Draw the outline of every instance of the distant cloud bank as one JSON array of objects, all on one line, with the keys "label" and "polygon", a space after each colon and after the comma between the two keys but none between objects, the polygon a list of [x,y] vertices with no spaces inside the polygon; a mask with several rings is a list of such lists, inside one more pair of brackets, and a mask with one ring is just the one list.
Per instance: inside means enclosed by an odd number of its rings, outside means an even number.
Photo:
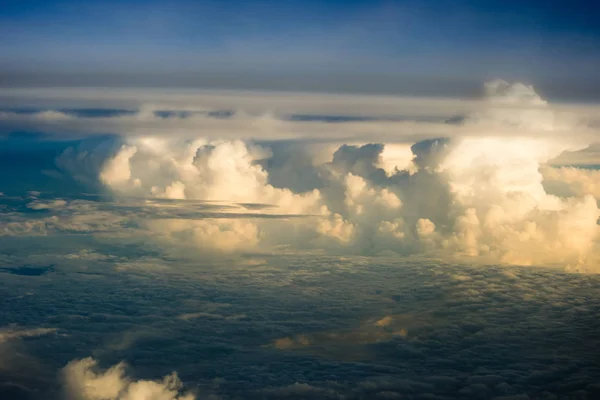
[{"label": "distant cloud bank", "polygon": [[[585,152],[597,133],[588,108],[571,106],[554,107],[540,97],[531,86],[497,80],[485,84],[485,97],[479,101],[404,99],[368,97],[355,99],[362,107],[345,98],[257,94],[253,105],[252,95],[216,94],[214,98],[166,95],[166,104],[141,106],[137,112],[108,112],[104,109],[73,112],[54,109],[31,111],[7,110],[0,114],[1,127],[17,125],[50,133],[55,140],[69,131],[67,148],[58,152],[46,176],[59,182],[66,177],[109,193],[116,200],[146,199],[144,216],[125,216],[105,208],[101,213],[107,216],[99,220],[91,207],[88,217],[80,211],[83,204],[59,199],[30,201],[30,210],[55,212],[44,220],[11,221],[3,224],[3,235],[53,230],[141,232],[170,247],[183,246],[205,254],[270,251],[281,248],[308,249],[367,255],[443,254],[519,265],[559,265],[572,270],[591,271],[596,269],[599,209],[597,205],[596,174],[593,170],[553,165],[557,156]],[[289,118],[322,106],[331,111],[363,116],[376,109],[380,116],[358,119],[354,117]],[[194,201],[242,204],[215,214],[195,214]],[[256,107],[249,113],[238,107],[228,112],[210,111],[237,103]],[[94,132],[119,134],[102,140],[75,139]],[[111,101],[101,93],[84,92],[87,101]],[[136,229],[122,229],[134,217]],[[183,100],[200,102],[181,108]],[[19,140],[13,133],[7,140]]]}]

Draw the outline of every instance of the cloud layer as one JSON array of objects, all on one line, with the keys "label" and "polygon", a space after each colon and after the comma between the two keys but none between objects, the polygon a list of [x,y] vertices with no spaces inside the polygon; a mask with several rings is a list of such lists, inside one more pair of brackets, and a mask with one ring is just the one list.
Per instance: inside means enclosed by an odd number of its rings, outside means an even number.
[{"label": "cloud layer", "polygon": [[[71,253],[48,275],[26,276],[1,273],[11,306],[0,309],[0,318],[17,322],[20,326],[2,330],[17,333],[2,344],[40,358],[36,364],[18,357],[1,358],[7,368],[0,371],[1,393],[23,394],[15,399],[90,399],[185,398],[192,393],[199,399],[343,399],[388,398],[493,399],[504,396],[535,399],[570,398],[594,398],[598,392],[598,321],[600,280],[594,275],[569,274],[542,268],[460,266],[449,261],[419,258],[383,258],[306,255],[269,256],[204,266],[194,259],[142,256],[127,246],[96,247],[94,252]],[[53,253],[30,246],[25,251],[31,264],[36,253],[50,259],[61,251],[71,251],[73,242],[53,248]],[[127,258],[128,269],[114,268]],[[150,268],[152,263],[164,267],[159,270]],[[56,335],[43,327],[56,327]]]},{"label": "cloud layer", "polygon": [[[598,178],[593,170],[551,165],[557,156],[587,148],[597,130],[581,114],[561,112],[539,97],[531,86],[497,81],[486,83],[486,98],[469,106],[431,103],[436,112],[463,109],[466,114],[435,120],[410,119],[331,117],[245,113],[237,111],[161,110],[154,106],[142,106],[138,112],[75,111],[5,112],[0,116],[4,123],[18,123],[53,130],[92,130],[99,126],[123,134],[67,141],[55,148],[52,163],[41,170],[53,188],[72,182],[81,190],[108,193],[116,203],[114,209],[97,202],[31,194],[27,207],[33,214],[14,209],[4,217],[0,230],[5,235],[44,234],[51,231],[149,238],[166,249],[179,248],[203,254],[313,250],[364,255],[438,254],[519,265],[556,265],[576,270],[595,270],[598,209],[596,183]],[[18,151],[33,152],[45,139],[10,136],[3,139]],[[282,108],[308,107],[304,98],[289,98]],[[363,103],[374,109],[382,100],[371,99]],[[339,99],[331,108],[352,109]],[[216,104],[234,100],[216,96]],[[274,102],[272,97],[263,95],[262,103]]]},{"label": "cloud layer", "polygon": [[[435,109],[398,115],[316,115],[304,109],[314,98],[293,97],[284,113],[243,112],[218,104],[202,109],[150,106],[133,110],[9,110],[0,116],[2,129],[11,124],[43,133],[11,133],[0,138],[0,179],[0,272],[3,292],[0,327],[0,397],[21,399],[130,400],[377,398],[446,399],[596,398],[598,393],[598,276],[544,269],[551,265],[572,271],[598,272],[599,171],[555,160],[594,152],[595,126],[579,114],[564,113],[541,99],[530,86],[496,81],[486,85],[487,97],[468,106],[430,103]],[[370,99],[373,110],[384,103]]]},{"label": "cloud layer", "polygon": [[[149,218],[138,223],[155,238],[172,246],[184,245],[204,253],[221,252],[273,251],[278,248],[311,249],[367,255],[388,254],[442,253],[463,257],[477,257],[495,262],[525,265],[557,265],[578,270],[594,270],[598,210],[593,172],[577,169],[575,173],[548,164],[563,152],[585,149],[590,143],[594,128],[555,112],[530,86],[496,81],[486,84],[486,97],[477,110],[436,126],[441,137],[415,139],[401,130],[391,142],[372,143],[367,133],[349,142],[340,142],[336,133],[321,146],[312,137],[292,142],[255,138],[229,139],[170,137],[166,134],[149,136],[123,135],[119,144],[100,143],[90,148],[72,147],[56,157],[56,174],[69,175],[82,182],[97,182],[117,198],[160,199],[175,201],[169,206],[163,205],[155,211],[190,208],[189,200],[257,205],[253,219],[230,210],[219,218]],[[331,131],[373,129],[371,122],[364,123],[320,124]],[[270,119],[260,132],[268,133],[292,124],[288,121]],[[164,119],[143,110],[135,116],[117,116],[108,120]],[[33,202],[29,207],[36,210],[65,206],[59,199],[49,203]],[[190,123],[190,115],[174,114],[171,122]],[[263,123],[262,119],[243,117],[248,128]],[[238,123],[227,117],[224,123]]]}]

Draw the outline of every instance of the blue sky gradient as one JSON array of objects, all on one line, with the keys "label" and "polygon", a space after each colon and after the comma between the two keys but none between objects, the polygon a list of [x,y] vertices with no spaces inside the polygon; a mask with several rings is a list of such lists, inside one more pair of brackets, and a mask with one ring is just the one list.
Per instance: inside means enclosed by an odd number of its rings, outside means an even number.
[{"label": "blue sky gradient", "polygon": [[35,84],[123,84],[203,86],[242,88],[308,89],[370,91],[409,89],[411,85],[445,87],[466,87],[494,77],[527,81],[548,89],[587,88],[591,92],[600,85],[597,67],[600,63],[600,25],[596,20],[600,6],[592,1],[428,1],[262,1],[113,1],[52,1],[27,0],[5,2],[0,10],[0,48],[3,58],[0,68],[0,85]]}]

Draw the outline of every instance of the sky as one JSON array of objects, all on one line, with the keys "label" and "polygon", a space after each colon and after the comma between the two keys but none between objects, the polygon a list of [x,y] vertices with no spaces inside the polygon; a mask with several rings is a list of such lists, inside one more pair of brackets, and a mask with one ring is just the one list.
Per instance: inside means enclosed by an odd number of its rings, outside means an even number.
[{"label": "sky", "polygon": [[600,84],[596,71],[599,60],[600,29],[594,16],[600,11],[596,2],[574,1],[376,1],[200,1],[70,1],[5,1],[0,11],[0,50],[3,55],[0,65],[0,83],[4,86],[40,85],[51,86],[188,86],[236,89],[266,89],[306,91],[393,93],[465,96],[477,94],[481,81],[500,77],[534,84],[543,95],[560,99],[595,99]]},{"label": "sky", "polygon": [[34,1],[2,2],[0,21],[0,400],[239,400],[324,399],[547,400],[600,398],[600,318],[600,137],[598,5],[579,2],[390,1],[200,2]]}]

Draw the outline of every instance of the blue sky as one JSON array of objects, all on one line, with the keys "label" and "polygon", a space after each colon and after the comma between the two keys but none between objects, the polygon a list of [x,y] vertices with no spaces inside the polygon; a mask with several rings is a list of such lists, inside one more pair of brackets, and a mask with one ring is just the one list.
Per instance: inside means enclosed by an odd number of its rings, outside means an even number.
[{"label": "blue sky", "polygon": [[600,62],[600,26],[596,20],[600,6],[590,1],[444,1],[312,1],[139,1],[58,1],[27,0],[4,2],[0,12],[1,84],[55,83],[60,84],[96,84],[193,85],[298,89],[373,91],[398,90],[430,86],[466,87],[494,77],[529,81],[541,87],[565,91],[599,87],[600,79],[596,70]]}]

